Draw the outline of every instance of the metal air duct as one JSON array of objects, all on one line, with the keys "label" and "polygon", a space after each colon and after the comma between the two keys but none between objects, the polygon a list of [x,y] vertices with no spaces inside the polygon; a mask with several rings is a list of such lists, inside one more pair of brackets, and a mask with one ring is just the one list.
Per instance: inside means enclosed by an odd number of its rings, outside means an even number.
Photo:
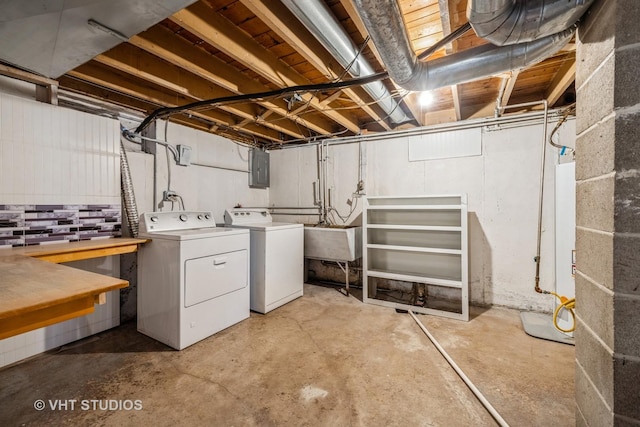
[{"label": "metal air duct", "polygon": [[575,31],[575,26],[553,35],[529,42],[506,46],[485,45],[427,62],[420,62],[411,47],[399,7],[396,1],[354,0],[361,17],[382,58],[391,78],[399,85],[408,90],[423,91],[476,80],[516,69],[527,67],[541,61],[561,49],[572,37]]},{"label": "metal air duct", "polygon": [[[354,44],[349,36],[326,5],[323,0],[282,0],[282,2],[303,24],[349,73],[354,78],[375,74],[375,71],[364,57],[358,54],[358,49]],[[391,95],[383,83],[379,81],[363,85],[363,89],[376,101],[394,123],[400,123],[410,120]]]},{"label": "metal air duct", "polygon": [[469,0],[467,8],[467,17],[477,35],[496,45],[506,45],[531,41],[568,29],[580,18],[593,2],[592,0],[494,0],[489,2],[485,0]]}]

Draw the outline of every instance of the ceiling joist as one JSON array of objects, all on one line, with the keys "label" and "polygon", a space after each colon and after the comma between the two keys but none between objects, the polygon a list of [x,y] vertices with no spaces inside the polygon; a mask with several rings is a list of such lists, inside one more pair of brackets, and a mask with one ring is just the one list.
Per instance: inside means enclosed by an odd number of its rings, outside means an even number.
[{"label": "ceiling joist", "polygon": [[[280,88],[311,84],[310,82],[274,56],[245,33],[203,3],[196,3],[191,6],[178,12],[170,17],[171,20],[206,42],[248,67]],[[320,101],[314,94],[300,94],[304,102],[308,102],[310,106],[354,133],[358,133],[360,128],[355,118],[351,117],[347,114],[330,109],[322,108]]]},{"label": "ceiling joist", "polygon": [[[191,102],[234,95],[231,91],[212,84],[183,69],[168,63],[131,45],[122,44],[96,57],[96,61],[134,76],[147,80],[165,88],[180,93],[189,98]],[[247,104],[220,105],[220,109],[236,115],[246,120],[245,124],[257,121],[259,113],[255,106]],[[294,123],[287,120],[283,120],[272,123],[262,122],[265,126],[297,138],[303,137]]]},{"label": "ceiling joist", "polygon": [[[61,92],[68,91],[106,100],[145,113],[164,111],[159,117],[238,140],[245,138],[247,143],[281,144],[312,138],[387,131],[393,129],[493,116],[497,98],[501,93],[501,106],[545,99],[557,108],[572,101],[564,95],[575,79],[575,44],[570,44],[549,58],[529,68],[505,73],[504,84],[495,76],[431,91],[435,100],[429,107],[420,107],[417,93],[398,88],[391,79],[384,82],[404,110],[414,115],[415,121],[394,126],[380,107],[362,87],[339,88],[327,86],[314,92],[282,94],[277,90],[347,78],[344,68],[279,0],[199,0],[194,4],[140,33],[133,35],[124,43],[67,73],[59,79]],[[418,54],[466,22],[466,0],[397,0],[413,50]],[[324,0],[327,6],[356,46],[363,44],[369,34],[351,0]],[[470,30],[449,46],[434,53],[429,60],[488,43]],[[370,39],[360,53],[376,71],[384,71],[384,65],[373,43]],[[178,113],[159,109],[180,108],[193,102],[204,103],[194,110]],[[269,94],[269,98],[255,98],[252,94]],[[225,98],[227,103],[210,103]]]},{"label": "ceiling joist", "polygon": [[[70,76],[126,94],[152,103],[174,107],[190,103],[191,99],[181,94],[172,93],[151,83],[140,83],[121,71],[100,64],[94,61],[80,66],[68,73]],[[217,110],[193,111],[187,113],[230,128],[237,128],[237,121],[233,115]],[[279,132],[254,124],[248,124],[242,129],[236,129],[277,142],[281,139]]]},{"label": "ceiling joist", "polygon": [[[270,88],[240,73],[236,69],[192,44],[163,27],[157,26],[129,39],[130,43],[164,60],[199,76],[236,94],[246,94],[267,92]],[[309,129],[320,134],[331,134],[334,130],[332,122],[322,118],[305,117],[305,124]],[[258,104],[277,113],[282,117],[291,117],[295,120],[284,100],[260,100]]]},{"label": "ceiling joist", "polygon": [[[241,0],[243,4],[253,12],[291,46],[295,48],[305,59],[319,71],[326,75],[327,79],[331,81],[339,79],[344,70],[340,66],[340,70],[333,70],[339,66],[324,48],[288,10],[280,1],[272,0]],[[366,111],[368,115],[386,130],[392,130],[386,122],[381,114],[368,105],[369,101],[365,100],[352,89],[347,88],[342,91],[361,108]]]}]

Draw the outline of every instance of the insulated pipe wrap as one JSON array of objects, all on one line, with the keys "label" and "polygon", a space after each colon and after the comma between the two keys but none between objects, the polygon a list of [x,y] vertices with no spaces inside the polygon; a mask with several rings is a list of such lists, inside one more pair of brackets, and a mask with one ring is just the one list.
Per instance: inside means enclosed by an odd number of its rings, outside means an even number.
[{"label": "insulated pipe wrap", "polygon": [[399,7],[395,0],[380,2],[373,0],[354,0],[370,35],[376,45],[391,78],[404,89],[416,91],[425,91],[472,81],[532,65],[543,60],[561,49],[571,38],[575,31],[574,27],[553,35],[526,43],[499,47],[488,44],[426,62],[420,62],[411,48]]},{"label": "insulated pipe wrap", "polygon": [[413,85],[409,82],[415,78],[418,60],[411,47],[399,6],[395,0],[386,1],[368,0],[353,0],[358,12],[381,56],[392,79],[403,88],[411,90],[409,86]]},{"label": "insulated pipe wrap", "polygon": [[[348,34],[337,20],[323,0],[282,0],[283,4],[291,11],[310,32],[354,78],[376,74],[374,70],[367,60],[362,56]],[[362,85],[363,89],[373,98],[394,123],[402,123],[409,119],[383,83],[378,81]]]},{"label": "insulated pipe wrap", "polygon": [[411,90],[430,90],[451,85],[463,83],[530,66],[543,60],[556,52],[566,45],[575,33],[574,27],[560,33],[527,43],[498,47],[490,45],[485,45],[420,64],[417,75],[410,82],[412,83]]},{"label": "insulated pipe wrap", "polygon": [[577,22],[594,1],[591,0],[469,0],[467,8],[467,17],[477,35],[499,46],[508,45],[531,41],[548,36],[567,29]]}]

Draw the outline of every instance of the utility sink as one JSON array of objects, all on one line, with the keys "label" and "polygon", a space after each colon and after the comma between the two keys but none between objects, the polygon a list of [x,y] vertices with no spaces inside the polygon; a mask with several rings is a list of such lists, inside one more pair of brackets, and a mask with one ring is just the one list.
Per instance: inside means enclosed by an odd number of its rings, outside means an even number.
[{"label": "utility sink", "polygon": [[304,230],[304,257],[307,258],[332,261],[350,262],[362,257],[362,226],[343,226],[305,225]]}]

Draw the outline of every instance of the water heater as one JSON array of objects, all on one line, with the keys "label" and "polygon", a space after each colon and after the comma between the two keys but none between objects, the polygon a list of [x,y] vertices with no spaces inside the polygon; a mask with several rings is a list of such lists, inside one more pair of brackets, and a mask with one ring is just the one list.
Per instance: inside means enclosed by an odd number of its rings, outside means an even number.
[{"label": "water heater", "polygon": [[[575,295],[575,252],[576,204],[575,162],[556,165],[556,174],[555,235],[555,246],[556,260],[555,265],[556,293],[572,299]],[[558,326],[564,329],[570,329],[573,325],[573,320],[567,310],[561,310],[558,319]],[[560,302],[555,298],[554,310]],[[573,336],[573,332],[566,335]]]}]

